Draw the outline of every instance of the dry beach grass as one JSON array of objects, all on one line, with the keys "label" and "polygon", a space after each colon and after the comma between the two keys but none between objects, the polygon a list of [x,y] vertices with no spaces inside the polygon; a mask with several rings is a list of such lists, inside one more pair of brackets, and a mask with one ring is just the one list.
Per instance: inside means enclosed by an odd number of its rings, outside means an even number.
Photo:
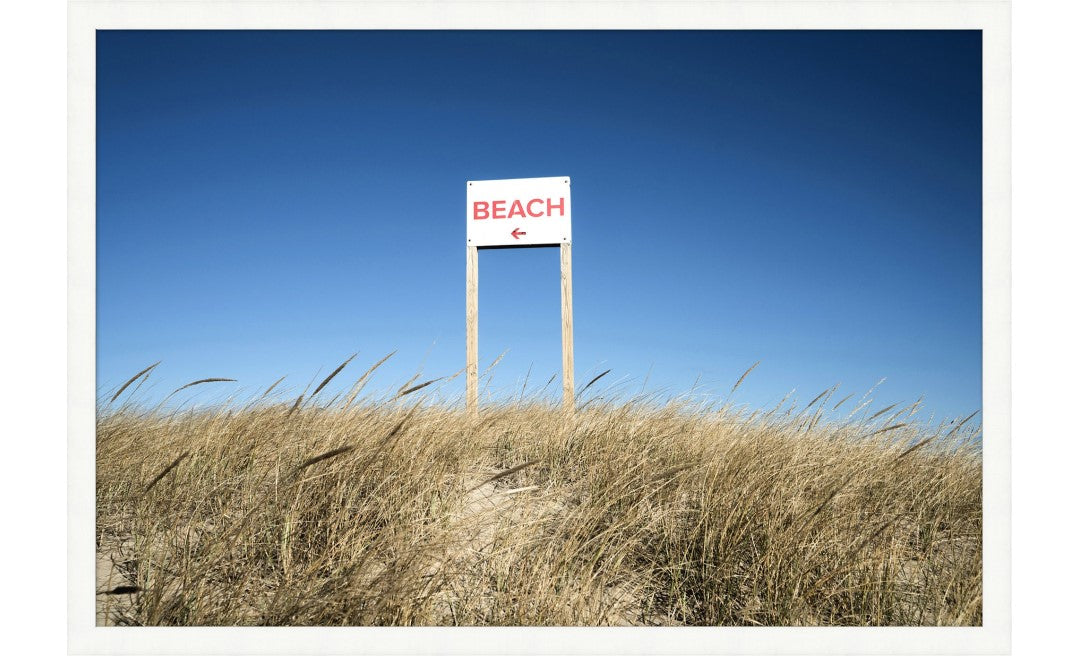
[{"label": "dry beach grass", "polygon": [[434,388],[412,385],[379,397],[359,396],[360,386],[336,397],[263,398],[186,410],[103,401],[97,423],[97,518],[99,623],[138,625],[974,625],[982,623],[981,455],[974,421],[931,427],[911,422],[911,406],[832,420],[835,399],[827,392],[805,407],[780,407],[765,413],[639,398],[616,403],[593,399],[571,415],[538,397],[482,407],[478,419],[424,396]]}]

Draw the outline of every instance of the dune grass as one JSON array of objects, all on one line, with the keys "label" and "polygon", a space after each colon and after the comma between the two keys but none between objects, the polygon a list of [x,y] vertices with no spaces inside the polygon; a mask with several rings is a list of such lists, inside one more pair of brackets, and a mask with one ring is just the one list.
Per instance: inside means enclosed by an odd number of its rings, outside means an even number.
[{"label": "dune grass", "polygon": [[97,518],[99,559],[108,558],[125,585],[98,593],[110,623],[140,625],[977,625],[982,621],[981,459],[977,429],[957,422],[933,428],[911,421],[911,407],[845,421],[828,420],[829,393],[799,411],[748,412],[645,399],[586,403],[572,414],[536,397],[483,407],[478,418],[426,398],[423,383],[377,398],[358,396],[356,388],[329,401],[268,397],[185,411],[103,403],[97,421]]}]

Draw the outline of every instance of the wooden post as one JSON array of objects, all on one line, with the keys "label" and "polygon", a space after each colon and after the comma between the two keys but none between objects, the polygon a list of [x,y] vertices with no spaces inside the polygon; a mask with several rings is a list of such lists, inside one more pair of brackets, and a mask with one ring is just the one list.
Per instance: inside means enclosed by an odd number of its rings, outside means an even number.
[{"label": "wooden post", "polygon": [[478,250],[476,246],[467,246],[466,309],[466,344],[467,348],[466,379],[466,407],[470,416],[474,418],[478,417]]},{"label": "wooden post", "polygon": [[564,411],[574,411],[574,361],[573,338],[572,279],[571,258],[571,243],[561,243],[560,248],[562,326],[562,355],[563,401]]}]

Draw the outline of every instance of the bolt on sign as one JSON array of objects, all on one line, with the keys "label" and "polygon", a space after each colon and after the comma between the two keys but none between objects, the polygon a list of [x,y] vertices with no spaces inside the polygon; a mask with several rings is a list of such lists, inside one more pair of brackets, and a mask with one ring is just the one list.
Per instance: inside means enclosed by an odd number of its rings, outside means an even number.
[{"label": "bolt on sign", "polygon": [[481,248],[545,245],[555,245],[571,242],[571,213],[570,180],[567,176],[538,178],[477,181],[467,181],[467,244]]},{"label": "bolt on sign", "polygon": [[560,250],[560,278],[561,286],[563,402],[565,410],[573,410],[574,400],[572,289],[571,262],[571,201],[569,177],[543,177],[536,178],[466,181],[466,237],[467,241],[466,316],[467,353],[466,376],[466,405],[471,415],[476,416],[478,412],[478,251],[482,249],[557,246]]}]

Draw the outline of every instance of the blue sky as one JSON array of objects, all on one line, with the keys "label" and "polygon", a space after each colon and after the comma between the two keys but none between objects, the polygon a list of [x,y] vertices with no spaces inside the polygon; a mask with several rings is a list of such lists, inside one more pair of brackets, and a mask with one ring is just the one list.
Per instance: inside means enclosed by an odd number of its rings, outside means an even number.
[{"label": "blue sky", "polygon": [[[397,348],[374,382],[376,389],[453,373],[464,365],[465,180],[566,175],[573,179],[575,344],[579,385],[605,369],[624,388],[724,394],[747,367],[761,360],[735,399],[754,408],[773,405],[792,389],[804,403],[834,384],[859,396],[883,377],[874,407],[926,397],[924,416],[964,416],[981,407],[981,44],[979,32],[193,32],[98,32],[97,58],[97,358],[99,391],[106,391],[152,362],[163,361],[142,393],[156,398],[197,377],[224,376],[240,382],[191,388],[182,399],[209,402],[235,391],[252,392],[287,374],[283,386],[298,393],[354,352],[360,353],[336,382],[346,386],[372,362]],[[508,348],[487,389],[495,397],[518,392],[530,367],[529,388],[540,388],[560,367],[558,248],[480,253],[480,346],[482,367]]]}]

